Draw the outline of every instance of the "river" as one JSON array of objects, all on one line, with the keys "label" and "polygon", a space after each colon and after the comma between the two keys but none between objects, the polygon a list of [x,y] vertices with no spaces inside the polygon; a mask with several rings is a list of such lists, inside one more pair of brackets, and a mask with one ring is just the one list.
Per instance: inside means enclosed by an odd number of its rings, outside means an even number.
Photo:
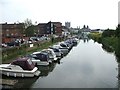
[{"label": "river", "polygon": [[[117,63],[115,55],[113,53],[109,53],[103,50],[102,48],[102,44],[97,44],[99,43],[92,41],[94,40],[83,41],[85,40],[80,40],[79,44],[77,46],[73,47],[71,51],[64,57],[61,59],[59,63],[54,63],[50,66],[48,67],[44,67],[40,66],[38,67],[41,72],[41,73],[40,77],[30,78],[23,79],[19,78],[18,79],[10,78],[6,78],[13,80],[13,79],[19,81],[14,85],[10,87],[14,88],[54,88],[117,88],[119,84],[118,83],[118,77],[117,79],[118,73],[118,63]],[[2,88],[8,87],[9,86],[3,85]]]}]

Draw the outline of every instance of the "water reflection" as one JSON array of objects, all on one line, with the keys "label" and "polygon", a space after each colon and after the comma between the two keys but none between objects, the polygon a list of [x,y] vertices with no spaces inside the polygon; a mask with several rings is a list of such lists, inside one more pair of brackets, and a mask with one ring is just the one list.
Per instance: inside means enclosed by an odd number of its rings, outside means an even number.
[{"label": "water reflection", "polygon": [[52,63],[51,65],[47,66],[38,66],[38,70],[41,71],[40,77],[44,77],[48,76],[49,73],[53,71],[56,65],[56,63]]},{"label": "water reflection", "polygon": [[34,83],[33,88],[70,88],[116,88],[117,79],[116,77],[117,73],[115,67],[116,69],[116,64],[114,55],[109,54],[104,51],[103,50],[100,44],[96,43],[95,44],[93,40],[90,40],[86,43],[84,43],[84,40],[80,40],[80,43],[76,46],[78,47],[74,47],[67,56],[62,59],[61,62],[63,62],[63,63],[59,65],[57,64],[53,71],[48,76],[41,79],[38,79],[37,82]]},{"label": "water reflection", "polygon": [[102,45],[103,50],[104,50],[109,53],[113,53],[115,51],[113,49],[108,47],[104,45]]},{"label": "water reflection", "polygon": [[40,77],[26,78],[20,78],[8,77],[3,75],[1,79],[3,81],[1,87],[3,90],[6,89],[19,89],[23,88],[30,89],[34,82],[36,82],[36,80]]},{"label": "water reflection", "polygon": [[117,85],[120,90],[120,37],[117,42],[117,44],[115,48],[115,49],[108,47],[107,47],[104,45],[102,45],[103,50],[104,50],[109,53],[114,53],[114,54],[116,57],[116,61],[118,64],[116,71],[117,69],[118,71],[118,76],[117,74],[118,81],[118,85]]},{"label": "water reflection", "polygon": [[118,87],[120,90],[120,38],[118,38],[117,47],[116,45],[115,53],[116,59],[118,63]]},{"label": "water reflection", "polygon": [[86,38],[82,39],[84,42],[85,43],[89,41],[89,38]]}]

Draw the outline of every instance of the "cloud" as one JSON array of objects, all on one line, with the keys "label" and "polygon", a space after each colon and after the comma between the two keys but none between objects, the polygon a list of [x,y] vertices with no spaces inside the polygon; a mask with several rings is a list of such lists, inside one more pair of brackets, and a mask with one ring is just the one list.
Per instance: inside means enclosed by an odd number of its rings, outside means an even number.
[{"label": "cloud", "polygon": [[28,18],[32,19],[33,22],[37,21],[38,22],[47,22],[51,20],[54,21],[60,21],[64,24],[65,21],[70,21],[73,27],[82,26],[85,24],[87,24],[93,28],[106,28],[110,27],[111,28],[115,28],[115,24],[117,27],[117,14],[118,8],[117,6],[118,2],[114,0],[0,0],[0,4],[2,4],[2,15],[3,21],[10,22],[20,21],[24,21],[27,17]]}]

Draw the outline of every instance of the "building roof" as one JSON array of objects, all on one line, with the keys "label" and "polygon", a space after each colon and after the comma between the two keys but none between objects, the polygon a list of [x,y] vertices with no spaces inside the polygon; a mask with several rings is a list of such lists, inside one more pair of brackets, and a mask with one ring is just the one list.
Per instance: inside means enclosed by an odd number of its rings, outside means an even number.
[{"label": "building roof", "polygon": [[24,24],[23,23],[15,24],[17,23],[12,24],[2,23],[4,24],[0,24],[2,27],[2,29],[12,29],[16,28],[20,29],[24,27]]}]

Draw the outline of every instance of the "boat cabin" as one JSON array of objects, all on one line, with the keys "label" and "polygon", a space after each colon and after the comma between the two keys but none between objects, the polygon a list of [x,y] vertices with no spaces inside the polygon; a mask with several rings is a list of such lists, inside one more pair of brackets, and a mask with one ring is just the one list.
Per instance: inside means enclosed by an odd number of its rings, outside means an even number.
[{"label": "boat cabin", "polygon": [[30,60],[32,59],[25,57],[23,58],[19,58],[11,63],[11,65],[16,65],[20,66],[23,70],[33,70],[35,66],[34,67],[34,63]]},{"label": "boat cabin", "polygon": [[32,55],[33,58],[38,59],[41,61],[48,61],[49,57],[47,53],[42,53],[44,52],[40,53],[42,52],[35,54]]}]

